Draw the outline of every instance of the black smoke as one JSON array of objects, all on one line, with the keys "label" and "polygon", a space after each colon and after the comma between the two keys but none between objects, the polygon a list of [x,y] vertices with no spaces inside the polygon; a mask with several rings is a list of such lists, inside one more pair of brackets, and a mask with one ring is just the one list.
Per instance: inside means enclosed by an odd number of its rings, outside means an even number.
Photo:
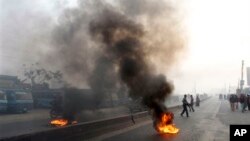
[{"label": "black smoke", "polygon": [[121,81],[126,84],[129,90],[129,95],[132,97],[142,97],[142,101],[146,106],[154,111],[156,115],[166,112],[166,108],[163,103],[166,97],[172,92],[173,88],[172,84],[168,82],[163,74],[155,74],[154,70],[150,64],[147,59],[147,55],[145,49],[146,43],[144,43],[143,38],[146,33],[142,25],[134,22],[122,14],[111,10],[106,10],[97,19],[90,22],[89,27],[89,31],[93,40],[100,43],[103,53],[95,63],[94,72],[99,69],[103,64],[103,60],[109,60],[108,70],[104,69],[104,72],[115,70],[117,67],[117,72]]},{"label": "black smoke", "polygon": [[183,39],[180,31],[177,15],[173,6],[170,2],[163,1],[141,0],[129,1],[119,0],[112,4],[104,1],[79,1],[78,8],[66,9],[60,18],[58,24],[53,31],[52,46],[52,51],[48,57],[51,63],[54,62],[60,66],[64,73],[67,81],[76,87],[90,87],[95,97],[95,101],[97,106],[105,99],[109,98],[109,94],[118,92],[124,85],[128,90],[128,95],[133,98],[141,98],[143,104],[154,111],[158,115],[167,110],[163,103],[165,99],[173,90],[173,85],[166,79],[165,74],[172,64],[175,64],[179,53],[183,51]]},{"label": "black smoke", "polygon": [[[30,10],[21,9],[24,14],[14,19],[20,19],[22,20],[12,21],[13,27],[22,31],[22,35],[25,39],[14,37],[5,36],[9,40],[3,45],[7,47],[7,43],[14,43],[10,46],[17,46],[19,50],[16,52],[24,52],[23,55],[17,55],[20,61],[27,62],[24,60],[39,60],[39,64],[44,68],[48,68],[48,70],[60,70],[63,74],[65,81],[73,87],[82,88],[91,88],[95,97],[97,105],[111,93],[116,93],[125,85],[129,96],[135,98],[142,98],[144,104],[158,112],[167,110],[162,101],[173,91],[173,87],[166,78],[165,74],[171,66],[177,62],[180,53],[183,52],[185,42],[183,36],[181,26],[181,19],[178,13],[178,3],[168,0],[122,0],[108,1],[78,0],[77,7],[66,7],[56,12],[62,11],[57,18],[55,13],[49,15],[40,13],[35,10]],[[27,29],[20,26],[29,26],[27,19],[33,24]],[[13,42],[16,39],[21,42]],[[7,26],[12,24],[5,23]],[[29,5],[32,5],[30,0]],[[30,35],[30,32],[35,33]]]}]

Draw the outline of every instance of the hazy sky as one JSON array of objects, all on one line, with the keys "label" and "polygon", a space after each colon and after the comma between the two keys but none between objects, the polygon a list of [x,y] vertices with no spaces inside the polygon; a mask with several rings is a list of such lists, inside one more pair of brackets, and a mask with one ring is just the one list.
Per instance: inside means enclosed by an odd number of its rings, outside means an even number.
[{"label": "hazy sky", "polygon": [[185,22],[188,38],[188,44],[189,50],[184,59],[182,60],[177,73],[174,72],[173,76],[175,76],[174,80],[177,88],[182,87],[181,89],[176,89],[182,92],[182,90],[193,91],[196,83],[197,92],[209,90],[210,88],[216,90],[221,91],[230,85],[237,86],[237,82],[240,77],[241,61],[243,58],[245,61],[245,66],[250,66],[250,18],[250,0],[190,0],[185,2],[184,6],[187,13],[185,13]]},{"label": "hazy sky", "polygon": [[[245,61],[245,66],[250,66],[250,0],[179,0],[181,7],[181,13],[183,20],[184,29],[186,30],[187,44],[188,49],[184,57],[180,59],[180,61],[171,71],[168,77],[174,82],[176,89],[176,93],[193,92],[196,84],[196,92],[223,92],[228,85],[236,86],[240,77],[241,61],[243,58]],[[36,31],[36,26],[44,26],[44,31],[50,28],[49,23],[55,21],[54,17],[56,17],[65,6],[75,6],[76,3],[71,1],[70,3],[65,0],[57,0],[53,3],[49,0],[38,0],[34,1],[30,0],[1,0],[0,21],[1,21],[0,32],[0,74],[10,74],[14,75],[22,72],[21,68],[23,63],[22,61],[22,55],[29,55],[31,58],[25,61],[29,62],[40,61],[38,60],[34,60],[32,55],[37,53],[30,52],[25,42],[27,39],[24,35],[44,36],[43,33]],[[37,18],[37,14],[48,22],[40,22],[39,19],[33,20]],[[16,46],[18,44],[21,46]]]}]

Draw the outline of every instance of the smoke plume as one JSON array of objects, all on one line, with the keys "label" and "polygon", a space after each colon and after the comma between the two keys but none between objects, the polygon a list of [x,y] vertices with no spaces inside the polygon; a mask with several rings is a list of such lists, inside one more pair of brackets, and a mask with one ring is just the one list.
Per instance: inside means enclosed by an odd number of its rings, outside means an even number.
[{"label": "smoke plume", "polygon": [[[185,43],[182,33],[180,18],[178,14],[178,3],[170,0],[118,0],[114,1],[110,0],[105,1],[79,0],[76,7],[65,7],[55,22],[52,22],[54,18],[43,18],[48,20],[42,20],[40,28],[37,27],[36,33],[41,33],[42,36],[34,37],[31,45],[25,41],[25,46],[29,44],[28,52],[33,52],[32,56],[28,53],[22,56],[23,61],[35,57],[44,68],[56,69],[61,71],[66,82],[77,88],[91,88],[93,92],[98,100],[104,99],[108,93],[117,92],[121,87],[126,86],[128,90],[129,95],[134,98],[142,98],[144,104],[158,113],[165,109],[162,103],[165,99],[173,90],[173,86],[168,80],[165,75],[168,69],[178,60],[178,56],[183,52]],[[37,19],[42,14],[36,14]],[[26,31],[21,33],[27,33]]]},{"label": "smoke plume", "polygon": [[108,69],[104,69],[103,71],[108,74],[110,70],[115,70],[117,67],[117,72],[121,81],[125,83],[129,90],[129,95],[133,97],[142,97],[142,102],[156,113],[162,113],[166,110],[162,103],[163,103],[167,95],[171,94],[173,87],[166,79],[164,75],[159,74],[155,74],[152,67],[147,59],[147,51],[146,53],[147,42],[143,39],[146,33],[142,25],[129,20],[126,16],[111,10],[105,10],[100,16],[100,17],[90,23],[89,29],[91,36],[97,42],[101,42],[100,46],[103,51],[102,55],[100,56],[100,60],[96,60],[95,66],[94,70],[99,70],[103,64],[103,60],[109,60]]},{"label": "smoke plume", "polygon": [[[175,10],[174,5],[163,0],[157,2],[150,0],[140,0],[130,1],[120,0],[112,4],[102,1],[79,1],[79,4],[77,8],[68,9],[64,10],[63,14],[59,17],[58,23],[55,27],[52,34],[52,46],[49,55],[47,55],[48,60],[45,63],[50,62],[49,66],[57,66],[62,70],[65,78],[71,85],[78,87],[89,87],[89,85],[95,85],[94,82],[90,82],[89,76],[94,74],[92,73],[96,67],[96,60],[100,60],[100,56],[102,56],[105,51],[103,47],[103,42],[97,42],[91,37],[94,36],[90,34],[89,30],[91,23],[101,22],[106,19],[103,17],[112,18],[107,16],[117,16],[109,22],[119,21],[120,26],[132,26],[133,30],[129,28],[129,32],[139,32],[134,35],[136,36],[140,36],[140,42],[143,42],[143,52],[145,55],[145,59],[151,66],[152,71],[165,73],[170,66],[175,63],[178,55],[183,49],[183,39],[181,33],[179,20]],[[103,64],[95,74],[109,79],[102,78],[103,81],[109,81],[111,77],[109,75],[103,76],[107,70],[105,69],[109,67],[111,61],[104,57]],[[112,77],[116,77],[116,73],[113,73]],[[138,27],[133,27],[132,24],[134,24]],[[135,33],[126,33],[130,35]],[[111,84],[106,82],[102,84]],[[114,31],[117,27],[113,27]],[[93,76],[99,78],[101,77]]]},{"label": "smoke plume", "polygon": [[117,90],[124,83],[129,90],[130,97],[143,97],[143,102],[150,107],[154,107],[154,102],[164,100],[165,96],[172,92],[173,87],[166,79],[164,75],[169,67],[176,62],[179,53],[183,50],[184,44],[179,25],[179,21],[174,4],[164,1],[141,0],[129,1],[121,0],[114,3],[110,3],[102,1],[79,1],[78,8],[66,9],[59,19],[59,22],[53,31],[52,46],[51,52],[48,57],[50,64],[56,64],[63,72],[67,82],[76,87],[89,87],[94,91],[96,98],[100,100],[106,97],[106,94]]}]

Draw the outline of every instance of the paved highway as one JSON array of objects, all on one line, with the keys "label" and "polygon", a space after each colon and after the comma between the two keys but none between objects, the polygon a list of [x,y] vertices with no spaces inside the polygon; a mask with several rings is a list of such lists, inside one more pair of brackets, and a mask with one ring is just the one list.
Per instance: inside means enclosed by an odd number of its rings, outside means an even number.
[{"label": "paved highway", "polygon": [[[91,139],[91,141],[101,140],[104,141],[155,141],[217,141],[225,141],[229,140],[229,124],[250,124],[250,112],[242,113],[239,111],[234,112],[230,111],[229,102],[224,100],[219,100],[218,97],[213,97],[203,102],[202,102],[200,107],[195,107],[195,112],[190,113],[190,118],[180,116],[181,109],[176,109],[173,111],[175,115],[175,123],[178,128],[180,128],[180,132],[175,135],[160,135],[153,129],[151,120],[147,120],[144,122],[135,125],[131,127],[119,130]],[[49,121],[48,114],[48,110],[35,110],[23,115],[22,114],[10,115],[0,115],[0,138],[10,136],[38,131],[45,130],[52,128],[47,125]],[[110,112],[109,116],[113,115]],[[101,113],[96,113],[99,115]]]},{"label": "paved highway", "polygon": [[6,137],[23,134],[47,129],[48,128],[49,116],[49,111],[44,109],[40,109],[38,110],[34,110],[24,114],[1,114],[0,117],[0,139]]},{"label": "paved highway", "polygon": [[[20,114],[0,114],[0,139],[2,138],[31,133],[41,131],[47,130],[53,128],[57,128],[55,127],[51,127],[49,124],[50,120],[49,115],[49,109],[36,109],[29,112],[30,113]],[[124,107],[116,107],[114,108],[110,108],[102,109],[94,111],[84,111],[78,114],[77,117],[78,122],[84,122],[94,120],[109,118],[114,117],[120,115],[124,115],[129,113],[128,109]]]},{"label": "paved highway", "polygon": [[242,113],[240,111],[232,112],[231,113],[228,101],[220,100],[216,97],[213,97],[201,103],[201,105],[199,108],[195,107],[195,112],[190,114],[190,118],[182,117],[180,115],[181,109],[174,111],[175,117],[175,123],[178,128],[180,128],[180,132],[175,135],[160,135],[156,133],[152,126],[152,121],[147,121],[139,125],[114,132],[97,137],[90,141],[100,140],[107,141],[229,141],[229,124],[250,124],[250,112]]}]

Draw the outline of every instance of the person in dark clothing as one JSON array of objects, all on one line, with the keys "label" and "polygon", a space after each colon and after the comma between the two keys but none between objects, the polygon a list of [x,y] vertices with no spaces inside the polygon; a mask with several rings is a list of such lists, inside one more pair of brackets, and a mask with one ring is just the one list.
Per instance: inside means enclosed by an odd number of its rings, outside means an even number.
[{"label": "person in dark clothing", "polygon": [[246,111],[245,108],[246,110],[247,104],[247,98],[245,94],[241,94],[240,97],[240,101],[242,109],[242,113]]},{"label": "person in dark clothing", "polygon": [[231,112],[232,111],[236,110],[234,108],[234,97],[231,93],[229,100],[231,108]]},{"label": "person in dark clothing", "polygon": [[248,105],[247,104],[247,96],[245,96],[244,103],[243,111],[241,112],[245,112]]},{"label": "person in dark clothing", "polygon": [[181,116],[183,116],[183,115],[186,111],[186,116],[189,117],[188,110],[187,111],[187,106],[190,104],[188,103],[186,97],[187,99],[187,95],[184,95],[184,97],[182,101],[183,105],[183,112],[182,110]]},{"label": "person in dark clothing", "polygon": [[250,95],[247,95],[247,103],[248,109],[250,112]]},{"label": "person in dark clothing", "polygon": [[196,105],[197,107],[200,106],[200,99],[198,94],[196,97]]},{"label": "person in dark clothing", "polygon": [[193,111],[194,112],[195,111],[193,107],[194,103],[194,99],[192,94],[191,96],[190,105],[190,112]]},{"label": "person in dark clothing", "polygon": [[235,93],[234,96],[234,100],[235,104],[234,102],[235,110],[238,110],[238,104],[239,100],[237,95]]}]

